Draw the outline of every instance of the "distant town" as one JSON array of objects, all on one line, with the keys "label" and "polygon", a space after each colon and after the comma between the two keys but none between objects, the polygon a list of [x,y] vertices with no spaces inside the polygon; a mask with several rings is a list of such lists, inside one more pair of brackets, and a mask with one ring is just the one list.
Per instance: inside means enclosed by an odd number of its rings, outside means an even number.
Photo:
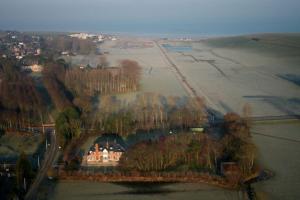
[{"label": "distant town", "polygon": [[[20,64],[25,64],[21,67],[24,71],[41,72],[44,67],[38,64],[38,56],[40,56],[42,51],[41,49],[45,38],[41,36],[35,34],[31,35],[20,33],[22,32],[11,31],[1,32],[0,45],[1,43],[0,55],[3,59],[16,58],[17,60],[24,61]],[[81,40],[86,40],[88,39],[95,43],[100,43],[106,40],[116,41],[117,39],[115,36],[100,34],[99,35],[83,33],[75,33],[67,36],[67,37],[80,39]],[[61,55],[69,55],[77,52],[71,51],[60,51]],[[51,40],[51,36],[48,36],[47,39]]]}]

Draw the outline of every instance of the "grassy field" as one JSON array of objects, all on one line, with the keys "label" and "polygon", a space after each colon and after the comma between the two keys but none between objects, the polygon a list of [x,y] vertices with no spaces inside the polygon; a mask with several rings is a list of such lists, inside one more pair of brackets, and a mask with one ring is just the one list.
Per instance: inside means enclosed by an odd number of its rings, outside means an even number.
[{"label": "grassy field", "polygon": [[40,144],[41,145],[43,141],[43,136],[38,134],[29,136],[28,135],[24,136],[11,134],[6,134],[0,138],[0,158],[8,158],[18,156],[21,152],[25,152],[27,154],[32,154],[36,152]]},{"label": "grassy field", "polygon": [[295,56],[299,55],[300,51],[300,34],[263,34],[259,35],[254,35],[240,36],[212,39],[204,41],[204,43],[214,48],[232,48],[232,49],[236,48],[240,49],[240,48],[249,50],[260,54],[279,55],[291,56]]},{"label": "grassy field", "polygon": [[68,199],[72,199],[76,200],[85,199],[95,200],[98,199],[115,200],[124,199],[122,200],[141,199],[150,200],[157,199],[155,200],[170,199],[177,200],[186,198],[191,200],[202,199],[229,200],[240,199],[241,195],[238,192],[221,189],[201,184],[183,184],[157,185],[143,185],[138,187],[134,187],[131,185],[120,185],[107,183],[103,183],[80,181],[75,182],[67,181],[58,182],[57,186],[53,193],[49,199],[59,200]]}]

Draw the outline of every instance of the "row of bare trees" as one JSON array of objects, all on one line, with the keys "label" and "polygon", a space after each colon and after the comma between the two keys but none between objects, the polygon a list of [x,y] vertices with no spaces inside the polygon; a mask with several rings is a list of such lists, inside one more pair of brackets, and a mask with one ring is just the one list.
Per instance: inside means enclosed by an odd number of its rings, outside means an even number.
[{"label": "row of bare trees", "polygon": [[76,68],[68,69],[65,76],[65,85],[75,96],[79,96],[83,94],[90,96],[92,96],[98,93],[99,94],[123,93],[133,91],[137,91],[138,89],[140,77],[140,67],[137,62],[129,60],[124,60],[120,63],[120,67],[115,67],[90,69],[84,70]]},{"label": "row of bare trees", "polygon": [[56,51],[60,53],[60,52],[65,51],[82,54],[88,54],[93,52],[96,50],[96,46],[94,42],[90,39],[86,39],[72,38],[68,36],[62,35],[55,35],[47,36],[47,35],[42,37],[42,46],[45,51]]},{"label": "row of bare trees", "polygon": [[223,152],[223,159],[226,161],[233,161],[237,163],[243,175],[247,176],[251,174],[255,169],[257,167],[256,164],[257,151],[256,147],[251,138],[250,129],[250,123],[248,118],[242,118],[238,115],[234,113],[229,113],[224,116],[224,121],[223,130],[225,134],[221,141],[224,147]]},{"label": "row of bare trees", "polygon": [[[99,94],[105,94],[118,93],[132,91],[136,91],[138,88],[140,76],[140,68],[137,62],[125,60],[120,63],[120,67],[114,68],[99,68],[93,69],[89,68],[84,70],[77,68],[70,68],[63,59],[46,63],[42,74],[43,76],[43,82],[54,105],[60,112],[56,120],[57,130],[61,136],[61,141],[64,143],[78,137],[80,134],[80,128],[90,128],[91,122],[94,118],[93,114],[95,113],[93,109],[97,104],[96,100]],[[120,114],[115,118],[111,116],[102,121],[101,125],[111,130],[112,125],[111,121],[121,118],[118,122],[121,130],[126,130],[122,127],[132,128],[127,122],[129,122],[127,114]],[[73,123],[65,113],[77,113],[75,123]],[[69,110],[73,112],[65,112]],[[117,113],[109,113],[113,115]],[[75,124],[76,127],[72,126]]]},{"label": "row of bare trees", "polygon": [[42,114],[45,109],[45,105],[42,98],[41,94],[37,91],[36,85],[33,79],[28,74],[22,73],[16,65],[16,62],[12,60],[1,60],[0,67],[0,117],[1,123],[0,123],[3,128],[16,128],[21,127],[28,126],[36,121],[42,120]]},{"label": "row of bare trees", "polygon": [[152,93],[146,93],[135,96],[137,97],[129,102],[116,99],[114,96],[102,96],[101,99],[99,109],[94,117],[93,126],[103,130],[107,132],[118,133],[122,135],[126,135],[138,129],[148,131],[152,129],[177,128],[183,129],[195,126],[202,126],[206,121],[206,115],[204,111],[204,105],[202,101],[196,98],[165,96]]},{"label": "row of bare trees", "polygon": [[123,170],[133,171],[136,170],[142,172],[147,172],[156,171],[156,172],[168,170],[177,171],[183,170],[183,171],[199,169],[204,169],[208,171],[214,170],[216,166],[217,160],[220,156],[221,150],[221,146],[217,142],[207,135],[204,134],[194,135],[182,133],[180,134],[164,137],[157,141],[151,142],[142,142],[137,144],[131,148],[121,157],[120,166]]},{"label": "row of bare trees", "polygon": [[58,110],[63,110],[64,108],[72,106],[72,97],[68,92],[65,87],[64,82],[65,73],[66,69],[66,65],[62,59],[61,61],[51,62],[47,63],[44,69],[42,74],[43,76],[43,81],[44,85],[48,92],[51,98],[53,103]]}]

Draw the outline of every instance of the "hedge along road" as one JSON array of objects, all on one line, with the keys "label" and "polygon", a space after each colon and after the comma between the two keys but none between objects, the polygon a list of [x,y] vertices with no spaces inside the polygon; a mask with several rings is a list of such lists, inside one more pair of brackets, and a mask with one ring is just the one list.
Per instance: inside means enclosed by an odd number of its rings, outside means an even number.
[{"label": "hedge along road", "polygon": [[56,138],[55,131],[54,129],[51,129],[49,135],[50,133],[50,146],[47,150],[45,155],[45,159],[42,164],[42,166],[37,175],[33,183],[30,188],[25,197],[25,200],[31,200],[36,199],[36,194],[38,189],[40,185],[44,179],[46,175],[48,170],[51,168],[58,150],[57,142]]}]

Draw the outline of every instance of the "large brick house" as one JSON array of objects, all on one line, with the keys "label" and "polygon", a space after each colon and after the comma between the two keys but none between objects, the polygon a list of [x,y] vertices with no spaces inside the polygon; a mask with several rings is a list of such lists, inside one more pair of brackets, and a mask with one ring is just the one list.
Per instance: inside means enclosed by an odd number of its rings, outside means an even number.
[{"label": "large brick house", "polygon": [[106,145],[103,145],[96,143],[94,147],[90,150],[86,156],[86,164],[89,165],[116,165],[125,150],[124,149],[121,145],[115,143],[113,144],[109,144],[107,141]]}]

